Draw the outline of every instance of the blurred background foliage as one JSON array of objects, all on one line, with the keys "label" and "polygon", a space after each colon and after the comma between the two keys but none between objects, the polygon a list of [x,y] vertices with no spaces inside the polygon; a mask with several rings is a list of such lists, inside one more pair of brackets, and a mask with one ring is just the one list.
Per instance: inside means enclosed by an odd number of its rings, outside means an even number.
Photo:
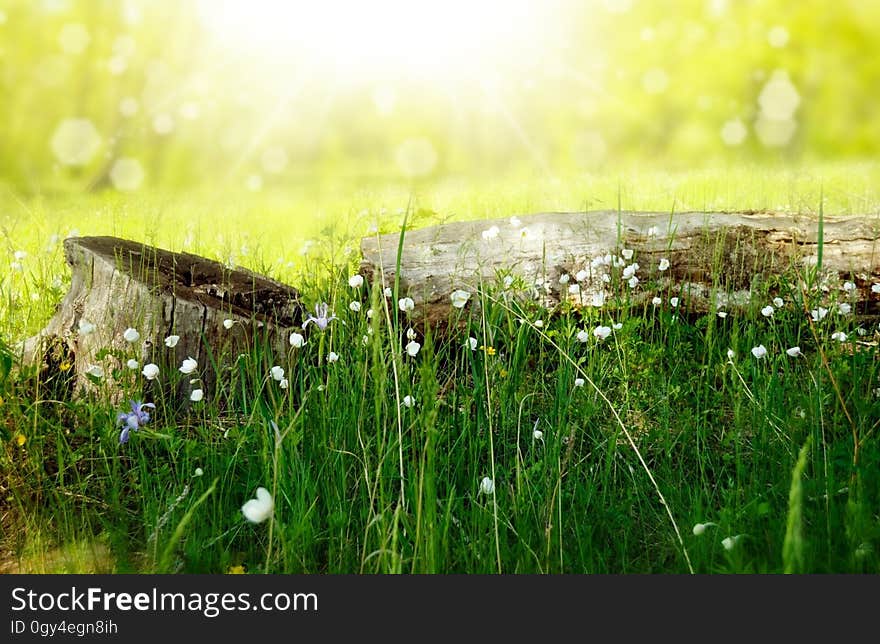
[{"label": "blurred background foliage", "polygon": [[453,175],[488,176],[519,172],[548,177],[637,166],[678,170],[736,163],[837,161],[876,157],[880,143],[877,90],[880,85],[880,2],[873,0],[611,0],[537,2],[431,3],[419,14],[410,2],[324,3],[329,9],[316,10],[313,3],[176,0],[0,0],[0,183],[23,195],[106,189],[126,191],[211,185],[252,189],[345,176],[407,181]]}]

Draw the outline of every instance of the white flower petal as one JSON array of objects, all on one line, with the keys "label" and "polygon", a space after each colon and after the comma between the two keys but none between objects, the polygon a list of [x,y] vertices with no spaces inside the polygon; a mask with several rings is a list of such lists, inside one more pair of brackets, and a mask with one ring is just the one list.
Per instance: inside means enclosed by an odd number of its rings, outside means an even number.
[{"label": "white flower petal", "polygon": [[270,517],[274,509],[274,502],[271,495],[266,488],[261,487],[256,490],[256,498],[248,500],[242,507],[242,512],[247,520],[256,524],[261,523]]},{"label": "white flower petal", "polygon": [[610,335],[612,330],[610,327],[600,325],[595,327],[592,334],[600,340],[604,340]]},{"label": "white flower petal", "polygon": [[296,332],[292,332],[289,338],[289,342],[291,346],[297,348],[301,348],[304,346],[305,342],[304,336]]},{"label": "white flower petal", "polygon": [[469,292],[459,289],[452,292],[451,296],[450,296],[453,307],[461,309],[465,306],[470,298],[471,294]]},{"label": "white flower petal", "polygon": [[184,360],[179,369],[180,373],[189,375],[200,367],[198,361],[194,358],[187,356],[186,360]]},{"label": "white flower petal", "polygon": [[407,353],[410,357],[415,357],[418,353],[421,347],[421,344],[413,340],[408,343],[405,348]]},{"label": "white flower petal", "polygon": [[97,365],[90,365],[86,371],[86,375],[87,374],[96,378],[104,378],[104,370],[101,366]]}]

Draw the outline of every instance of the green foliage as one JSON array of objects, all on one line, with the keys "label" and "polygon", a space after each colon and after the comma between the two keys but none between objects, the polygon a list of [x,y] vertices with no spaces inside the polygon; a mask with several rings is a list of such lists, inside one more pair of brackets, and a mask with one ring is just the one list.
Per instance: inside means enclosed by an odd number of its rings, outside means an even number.
[{"label": "green foliage", "polygon": [[[640,1],[621,14],[605,2],[527,3],[560,6],[530,48],[518,37],[489,70],[477,60],[432,74],[373,68],[349,76],[316,64],[308,51],[257,53],[209,32],[200,13],[215,2],[0,1],[0,355],[0,513],[3,517],[2,570],[153,572],[423,573],[880,572],[880,365],[873,344],[878,330],[857,316],[831,315],[814,330],[803,312],[835,298],[810,290],[818,277],[786,271],[752,287],[754,310],[717,316],[689,314],[687,301],[622,310],[544,310],[526,295],[535,285],[500,275],[450,320],[454,329],[418,329],[418,356],[405,353],[409,318],[397,307],[402,282],[387,299],[379,285],[348,286],[362,236],[401,232],[448,221],[583,209],[678,211],[775,210],[824,217],[878,212],[880,123],[874,98],[880,75],[880,3]],[[122,446],[105,382],[96,377],[73,402],[65,345],[54,346],[55,377],[16,367],[20,342],[43,327],[68,289],[61,239],[74,235],[110,234],[210,257],[296,285],[309,308],[327,301],[341,320],[322,333],[308,328],[306,345],[279,357],[256,347],[219,376],[219,391],[184,414],[160,404],[152,420]],[[127,399],[141,393],[142,379],[110,350],[98,355]],[[246,523],[241,508],[260,486],[273,491],[274,513],[262,524]],[[724,271],[725,239],[706,239],[718,289],[742,277]],[[605,341],[578,342],[576,332],[620,323]],[[769,321],[756,311],[779,293],[786,302]],[[767,86],[783,104],[766,124]],[[274,364],[284,364],[288,389],[268,375]],[[209,352],[199,369],[215,369],[219,361]],[[383,112],[381,96],[393,96],[391,113]],[[848,333],[846,344],[830,338],[834,329]],[[759,360],[750,352],[761,343],[769,352]]]},{"label": "green foliage", "polygon": [[[406,353],[408,317],[378,286],[351,288],[345,270],[337,269],[302,285],[306,301],[329,301],[340,318],[324,332],[308,329],[306,345],[280,357],[254,351],[221,375],[218,393],[183,416],[160,404],[154,419],[122,446],[102,385],[73,403],[55,401],[32,372],[15,372],[2,383],[3,477],[9,481],[3,508],[15,527],[6,545],[21,554],[21,566],[34,568],[26,553],[80,542],[106,545],[102,565],[120,572],[224,572],[240,566],[250,572],[541,572],[877,572],[879,478],[876,434],[878,361],[870,350],[851,353],[821,325],[818,345],[810,342],[809,322],[789,297],[771,321],[752,311],[691,317],[685,303],[618,311],[536,310],[524,284],[487,284],[481,315],[470,306],[454,312],[466,335],[420,329],[415,337],[422,347],[414,358]],[[261,485],[274,493],[272,519],[256,525],[244,521],[240,507]],[[578,342],[576,332],[619,322],[606,341]],[[268,372],[273,363],[283,364],[290,386],[282,390]],[[857,336],[858,319],[841,317],[833,325]],[[794,275],[779,275],[773,290],[798,283]],[[768,355],[758,360],[749,350],[762,343]],[[480,489],[486,476],[495,482],[492,495]],[[784,354],[796,340],[804,356]],[[326,361],[330,350],[341,355],[337,363]]]},{"label": "green foliage", "polygon": [[[880,77],[880,4],[863,1],[828,3],[822,0],[747,2],[688,0],[637,2],[624,14],[612,11],[601,1],[534,3],[535,19],[520,25],[500,2],[486,24],[466,25],[484,34],[487,48],[494,32],[506,25],[514,29],[499,51],[470,50],[471,60],[420,69],[407,69],[414,52],[392,51],[381,67],[352,68],[352,60],[369,60],[370,52],[345,50],[351,43],[337,42],[338,64],[322,62],[293,35],[280,42],[257,35],[287,25],[309,29],[309,12],[277,15],[282,9],[252,8],[234,33],[216,33],[212,16],[229,10],[224,3],[184,0],[107,2],[3,0],[0,4],[0,120],[5,144],[0,151],[0,176],[21,193],[47,194],[66,189],[136,188],[142,171],[144,186],[174,188],[231,183],[255,189],[351,174],[419,183],[430,177],[504,173],[564,175],[595,172],[630,164],[658,164],[665,170],[757,161],[873,158],[877,155],[880,130],[874,91]],[[76,165],[65,165],[49,143],[65,119],[88,119],[98,141]],[[775,78],[791,84],[798,99],[768,112],[772,119],[762,121],[762,93]],[[744,130],[736,145],[725,144],[721,132],[732,123]],[[118,159],[136,160],[139,170],[113,176]],[[430,39],[440,60],[458,42]],[[477,11],[459,16],[462,22],[480,19]],[[616,204],[587,196],[589,206]],[[372,43],[393,43],[395,38],[378,35]],[[788,94],[769,92],[784,102]],[[403,23],[401,31],[420,27]]]}]

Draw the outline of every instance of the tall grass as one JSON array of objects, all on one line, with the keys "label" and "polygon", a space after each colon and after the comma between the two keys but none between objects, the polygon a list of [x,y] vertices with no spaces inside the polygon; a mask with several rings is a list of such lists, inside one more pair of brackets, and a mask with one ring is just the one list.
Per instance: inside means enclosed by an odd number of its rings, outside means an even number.
[{"label": "tall grass", "polygon": [[[65,400],[35,372],[13,370],[14,343],[43,323],[65,288],[50,281],[64,271],[57,247],[43,254],[31,239],[25,271],[3,274],[0,368],[4,569],[113,570],[118,572],[429,573],[879,572],[880,488],[880,374],[875,346],[877,322],[835,312],[815,323],[807,313],[820,295],[797,292],[798,275],[781,275],[776,283],[785,302],[769,320],[754,312],[694,315],[663,292],[661,305],[615,311],[541,310],[528,295],[530,284],[488,282],[451,321],[457,330],[417,328],[420,350],[414,358],[405,351],[410,317],[398,307],[399,283],[388,298],[377,285],[348,286],[355,237],[329,230],[319,238],[322,252],[296,257],[294,267],[252,254],[241,256],[255,267],[296,282],[308,304],[328,301],[339,318],[324,332],[308,328],[305,345],[278,356],[257,348],[221,375],[218,392],[183,417],[160,405],[152,421],[120,446],[113,408],[100,384],[84,398]],[[240,506],[261,486],[270,490],[276,504],[270,519],[258,525],[244,521]],[[134,223],[102,230],[124,234],[152,220],[147,206],[128,212]],[[41,231],[53,229],[46,206],[31,204]],[[290,386],[282,390],[268,369],[283,364]],[[602,341],[590,333],[598,325],[621,325]],[[762,305],[773,296],[766,285],[752,295]],[[403,209],[418,224],[425,214],[415,205]],[[126,395],[137,396],[142,383],[133,376]],[[256,239],[240,230],[233,247]],[[153,229],[155,239],[174,237],[165,227]],[[750,350],[761,343],[769,350],[760,360]],[[836,330],[847,332],[847,343],[830,338]],[[590,332],[589,342],[577,341],[578,329]],[[530,200],[506,213],[532,210]],[[509,208],[501,197],[493,214]],[[797,344],[803,356],[785,354]],[[206,252],[208,238],[192,249]],[[213,257],[229,251],[214,245]]]}]

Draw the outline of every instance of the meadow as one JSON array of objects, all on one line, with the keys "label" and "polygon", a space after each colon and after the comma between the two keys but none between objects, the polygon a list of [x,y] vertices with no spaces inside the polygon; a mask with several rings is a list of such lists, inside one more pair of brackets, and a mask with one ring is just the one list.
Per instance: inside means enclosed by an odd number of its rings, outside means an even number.
[{"label": "meadow", "polygon": [[[664,213],[770,211],[809,221],[855,215],[871,226],[880,222],[880,3],[863,0],[445,0],[324,0],[0,0],[0,572],[229,573],[880,573],[880,380],[879,275],[845,275],[824,284],[811,269],[797,266],[752,281],[748,306],[699,313],[674,285],[654,279],[662,265],[621,247],[606,249],[616,289],[647,295],[638,305],[541,308],[521,274],[500,274],[451,308],[449,325],[420,326],[403,293],[358,280],[361,239],[461,220],[527,221],[530,213],[634,210]],[[256,271],[299,289],[303,307],[320,321],[292,329],[283,354],[257,349],[227,354],[214,391],[211,351],[187,361],[171,336],[145,361],[146,329],[134,321],[89,370],[87,387],[71,397],[67,362],[46,370],[22,363],[22,342],[46,326],[71,284],[64,239],[110,234]],[[182,414],[162,392],[179,385],[192,397]],[[96,318],[70,329],[73,337],[109,328]],[[706,282],[725,284],[723,261]]]},{"label": "meadow", "polygon": [[[409,332],[409,315],[379,289],[355,279],[360,237],[459,219],[507,218],[536,212],[605,209],[672,211],[770,210],[816,217],[852,214],[878,217],[880,166],[872,162],[744,165],[675,172],[641,169],[550,178],[494,175],[408,182],[331,179],[294,181],[254,192],[226,187],[128,194],[105,190],[85,194],[0,192],[0,223],[8,256],[0,271],[0,387],[2,566],[6,572],[353,573],[754,573],[880,572],[880,367],[877,358],[878,325],[842,281],[823,294],[803,291],[795,274],[756,284],[748,310],[697,315],[662,291],[657,304],[628,309],[542,309],[529,299],[530,284],[501,280],[472,295],[482,305],[453,311],[465,325],[460,333]],[[36,370],[17,367],[16,343],[41,329],[64,294],[69,280],[59,242],[69,235],[112,234],[249,268],[298,287],[309,310],[325,301],[337,320],[296,330],[305,342],[284,356],[244,354],[221,380],[221,389],[179,418],[160,400],[122,444],[118,415],[131,410],[116,404],[99,377],[85,396],[64,400]],[[117,379],[125,400],[143,401],[144,375],[135,369]],[[162,364],[160,378],[182,379],[176,364]]]}]

